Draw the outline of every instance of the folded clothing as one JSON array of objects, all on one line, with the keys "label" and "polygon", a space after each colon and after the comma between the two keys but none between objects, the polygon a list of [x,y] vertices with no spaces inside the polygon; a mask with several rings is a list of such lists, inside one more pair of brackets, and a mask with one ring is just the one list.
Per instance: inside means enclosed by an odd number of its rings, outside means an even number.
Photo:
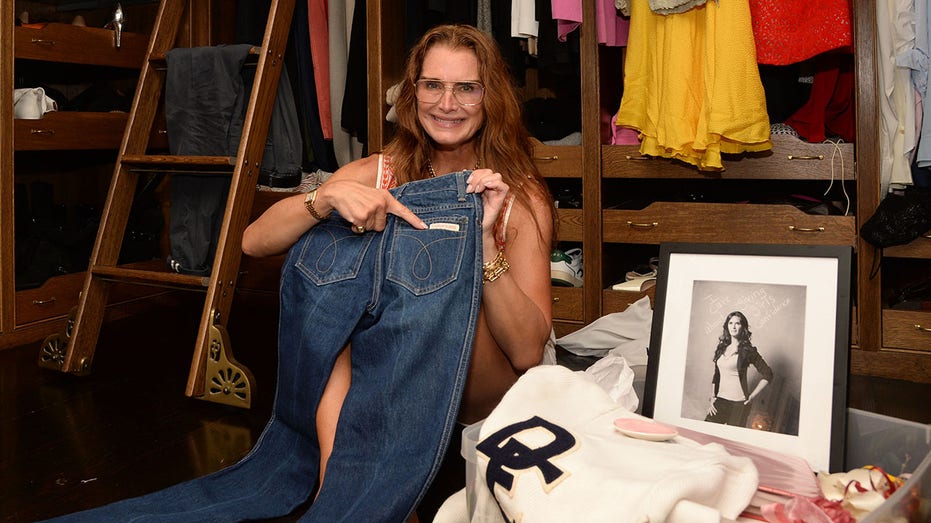
[{"label": "folded clothing", "polygon": [[472,521],[574,521],[583,513],[587,522],[636,522],[657,521],[697,523],[737,518],[753,498],[758,484],[758,472],[749,458],[732,456],[719,444],[701,445],[680,435],[665,443],[627,437],[614,429],[614,419],[640,417],[614,402],[601,387],[583,374],[558,366],[534,367],[518,380],[482,425],[477,447],[476,503]]}]

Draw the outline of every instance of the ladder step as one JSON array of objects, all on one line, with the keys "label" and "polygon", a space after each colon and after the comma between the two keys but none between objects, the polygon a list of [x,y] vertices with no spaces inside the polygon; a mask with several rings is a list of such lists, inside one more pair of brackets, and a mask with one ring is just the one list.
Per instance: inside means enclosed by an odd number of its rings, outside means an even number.
[{"label": "ladder step", "polygon": [[[148,60],[152,67],[158,70],[162,70],[167,69],[167,64],[166,55],[162,53],[153,53],[149,56]],[[258,46],[252,46],[249,51],[249,57],[246,61],[254,61],[262,52],[262,47]]]},{"label": "ladder step", "polygon": [[109,280],[131,283],[190,288],[207,288],[209,284],[209,276],[201,276],[181,274],[172,272],[137,269],[115,266],[96,266],[91,269],[92,275]]},{"label": "ladder step", "polygon": [[131,171],[140,172],[151,172],[197,174],[215,175],[224,174],[228,175],[232,174],[236,161],[236,157],[222,156],[191,156],[169,155],[133,155],[127,154],[122,157],[122,165]]}]

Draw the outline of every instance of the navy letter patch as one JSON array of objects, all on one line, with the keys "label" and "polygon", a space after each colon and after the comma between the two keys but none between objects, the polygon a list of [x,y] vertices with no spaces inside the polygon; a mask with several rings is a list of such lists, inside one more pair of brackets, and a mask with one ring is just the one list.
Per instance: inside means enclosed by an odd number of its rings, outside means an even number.
[{"label": "navy letter patch", "polygon": [[[483,440],[476,446],[477,450],[489,458],[486,474],[486,481],[489,489],[493,491],[495,482],[510,492],[515,478],[506,468],[515,471],[537,469],[542,477],[544,490],[548,491],[568,474],[553,463],[551,459],[563,454],[575,447],[576,439],[566,430],[537,416],[530,419],[503,427]],[[531,448],[515,438],[518,434],[536,429],[545,431],[553,439],[544,445],[536,448]]]}]

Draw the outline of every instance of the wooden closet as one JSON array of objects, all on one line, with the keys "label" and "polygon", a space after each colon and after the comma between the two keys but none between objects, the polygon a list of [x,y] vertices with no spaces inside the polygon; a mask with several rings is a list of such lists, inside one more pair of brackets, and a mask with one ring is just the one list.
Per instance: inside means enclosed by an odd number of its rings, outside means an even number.
[{"label": "wooden closet", "polygon": [[[115,31],[104,27],[113,17],[115,1],[26,1],[0,0],[0,221],[0,349],[37,340],[63,329],[77,303],[87,265],[83,250],[92,247],[96,232],[96,216],[104,202],[127,118],[127,111],[96,108],[50,112],[40,119],[14,119],[13,92],[20,83],[34,81],[61,86],[64,92],[102,83],[125,95],[124,102],[132,102],[137,75],[145,56],[149,34],[158,6],[157,0],[123,0],[124,24],[119,47],[115,46]],[[188,45],[206,45],[232,35],[231,0],[193,0],[180,39]],[[34,257],[16,255],[28,254],[29,226],[50,218],[49,211],[56,215],[47,228],[61,227],[62,242],[74,241],[79,234],[83,241],[80,249],[70,245],[52,251],[65,257],[70,246],[76,253],[56,268],[47,251],[37,251]],[[128,313],[145,299],[168,292],[156,288],[117,284],[110,295],[110,304],[127,306],[110,309],[116,315]],[[153,131],[152,147],[168,148],[163,126]],[[26,10],[35,24],[21,26],[13,22]],[[32,275],[29,268],[40,262],[53,267]],[[163,253],[155,252],[155,257],[139,263],[164,264]],[[71,24],[77,14],[84,18],[86,27]],[[101,104],[118,101],[101,96]]]},{"label": "wooden closet", "polygon": [[[855,36],[857,144],[815,144],[773,135],[773,152],[725,158],[725,171],[719,175],[702,174],[690,166],[666,160],[641,158],[637,146],[608,145],[599,110],[603,103],[602,74],[612,62],[619,63],[615,50],[598,45],[593,25],[583,23],[580,29],[582,146],[539,146],[534,153],[540,169],[551,182],[558,178],[575,180],[581,189],[583,209],[559,209],[560,241],[578,242],[584,252],[584,286],[580,288],[553,287],[555,329],[558,335],[570,332],[608,313],[622,310],[644,294],[609,290],[612,284],[622,280],[625,271],[658,253],[658,244],[666,241],[846,245],[855,250],[851,336],[851,373],[931,382],[931,312],[894,310],[882,296],[890,291],[882,286],[889,267],[904,260],[911,274],[931,274],[931,240],[922,237],[909,245],[880,251],[858,237],[859,226],[873,214],[879,203],[878,97],[876,81],[875,4],[856,0],[852,12]],[[403,15],[405,3],[400,0],[368,1],[369,150],[378,150],[390,139],[391,127],[386,122],[385,90],[399,80],[405,52]],[[761,192],[816,186],[824,188],[834,179],[834,189],[849,192],[852,211],[846,216],[808,214],[787,203],[725,203],[714,201],[660,201],[661,190],[674,184],[692,186],[709,195],[733,189]],[[629,208],[620,204],[631,194],[656,199],[641,207]],[[595,2],[583,1],[583,20],[595,20]]]}]

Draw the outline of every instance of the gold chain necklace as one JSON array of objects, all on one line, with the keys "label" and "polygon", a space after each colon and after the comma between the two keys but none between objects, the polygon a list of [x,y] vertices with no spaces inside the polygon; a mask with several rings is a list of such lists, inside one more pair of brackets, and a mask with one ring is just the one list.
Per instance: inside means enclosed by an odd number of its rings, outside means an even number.
[{"label": "gold chain necklace", "polygon": [[[428,170],[431,178],[435,178],[437,176],[432,163],[431,159],[427,158],[427,164]],[[481,158],[477,159],[473,170],[479,169],[481,162]]]}]

